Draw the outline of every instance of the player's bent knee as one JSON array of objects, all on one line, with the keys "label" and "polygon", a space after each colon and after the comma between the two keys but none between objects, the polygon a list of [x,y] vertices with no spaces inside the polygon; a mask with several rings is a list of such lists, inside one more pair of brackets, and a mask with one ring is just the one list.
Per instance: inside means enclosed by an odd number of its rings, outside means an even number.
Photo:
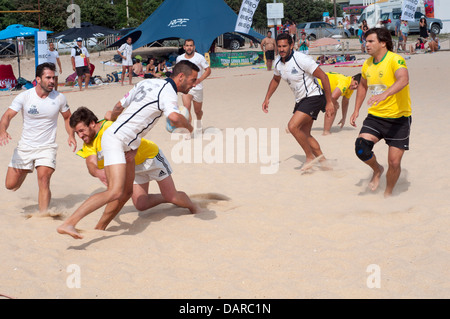
[{"label": "player's bent knee", "polygon": [[363,138],[360,137],[356,139],[355,146],[355,152],[358,158],[363,161],[366,161],[372,158],[373,154],[372,150],[374,146],[374,142],[367,140]]}]

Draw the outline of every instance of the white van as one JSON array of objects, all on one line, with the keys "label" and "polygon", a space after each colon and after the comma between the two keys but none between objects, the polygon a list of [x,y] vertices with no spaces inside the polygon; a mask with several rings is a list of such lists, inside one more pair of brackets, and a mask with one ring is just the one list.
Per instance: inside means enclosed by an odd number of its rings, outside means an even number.
[{"label": "white van", "polygon": [[[361,24],[363,20],[366,20],[369,28],[375,27],[377,24],[381,24],[382,17],[381,19],[382,14],[389,13],[393,11],[402,11],[402,0],[389,0],[388,2],[376,3],[370,5],[365,8],[362,13],[358,21],[359,24]],[[424,5],[423,0],[419,0],[416,11],[420,12],[425,13],[425,9]]]}]

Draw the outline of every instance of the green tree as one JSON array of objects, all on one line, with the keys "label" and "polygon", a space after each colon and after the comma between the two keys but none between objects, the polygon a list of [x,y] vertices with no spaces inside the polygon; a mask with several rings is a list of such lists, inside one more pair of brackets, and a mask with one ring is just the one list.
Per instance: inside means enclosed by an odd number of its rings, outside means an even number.
[{"label": "green tree", "polygon": [[102,26],[110,28],[115,28],[117,24],[117,12],[115,7],[110,0],[75,0],[74,3],[80,6],[81,14],[81,22],[89,22],[93,24]]},{"label": "green tree", "polygon": [[[323,12],[329,12],[332,17],[334,14],[334,8],[333,3],[323,0],[317,0],[313,1],[309,0],[283,0],[284,4],[284,15],[286,20],[294,21],[295,23],[313,21],[322,20]],[[342,15],[342,11],[340,7],[338,7],[337,14],[338,16]]]}]

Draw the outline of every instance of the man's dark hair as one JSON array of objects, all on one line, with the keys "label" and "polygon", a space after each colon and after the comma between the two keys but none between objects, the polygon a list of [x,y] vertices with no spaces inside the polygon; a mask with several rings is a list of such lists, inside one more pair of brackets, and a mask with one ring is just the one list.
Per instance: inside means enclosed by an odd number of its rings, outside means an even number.
[{"label": "man's dark hair", "polygon": [[98,119],[96,115],[90,110],[87,107],[81,106],[71,115],[69,122],[69,124],[71,128],[75,128],[77,124],[81,122],[88,126],[94,121],[96,124],[98,121]]},{"label": "man's dark hair", "polygon": [[194,46],[195,44],[195,43],[193,39],[189,38],[190,39],[186,39],[185,42],[185,43],[188,42],[192,42]]},{"label": "man's dark hair", "polygon": [[361,79],[362,74],[360,73],[357,74],[352,77],[352,79],[357,81],[359,84]]},{"label": "man's dark hair", "polygon": [[179,62],[178,62],[173,69],[171,77],[172,78],[176,77],[178,74],[182,73],[188,76],[192,73],[192,70],[199,72],[200,70],[197,65],[187,60],[183,60]]},{"label": "man's dark hair", "polygon": [[366,40],[368,36],[375,33],[379,42],[383,42],[386,44],[386,48],[390,51],[394,50],[393,49],[393,44],[391,35],[389,30],[385,28],[370,28],[365,34]]},{"label": "man's dark hair", "polygon": [[276,39],[277,43],[280,40],[287,40],[290,46],[293,42],[293,40],[291,36],[287,33],[281,33],[283,34],[279,34]]},{"label": "man's dark hair", "polygon": [[45,69],[50,69],[50,70],[55,72],[56,71],[56,67],[55,64],[48,62],[46,62],[41,64],[36,67],[36,77],[38,77],[42,78],[42,74],[43,75]]}]

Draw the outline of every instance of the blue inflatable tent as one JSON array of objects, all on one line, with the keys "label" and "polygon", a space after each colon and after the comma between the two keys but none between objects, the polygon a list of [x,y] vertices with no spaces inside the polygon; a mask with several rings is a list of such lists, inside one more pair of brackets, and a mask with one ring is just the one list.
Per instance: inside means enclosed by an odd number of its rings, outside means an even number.
[{"label": "blue inflatable tent", "polygon": [[[171,39],[194,39],[196,48],[199,53],[203,54],[209,51],[211,45],[216,38],[227,32],[234,32],[237,15],[223,0],[165,0],[141,25],[108,47],[114,47],[119,46],[125,42],[127,37],[131,36],[133,40],[133,50],[156,41],[161,41]],[[265,37],[252,29],[249,34],[240,34],[253,40],[259,42]]]}]

